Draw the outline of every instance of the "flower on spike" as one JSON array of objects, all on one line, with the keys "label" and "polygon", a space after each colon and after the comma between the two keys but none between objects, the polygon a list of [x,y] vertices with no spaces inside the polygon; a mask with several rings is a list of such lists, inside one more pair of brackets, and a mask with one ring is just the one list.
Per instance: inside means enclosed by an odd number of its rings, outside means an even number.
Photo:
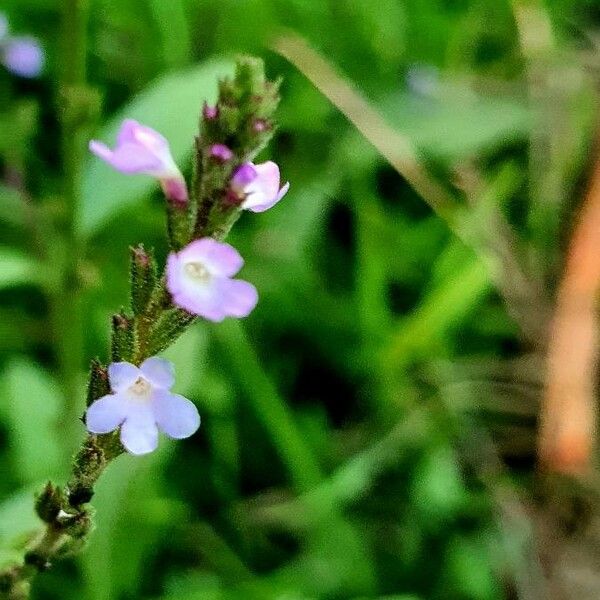
[{"label": "flower on spike", "polygon": [[158,179],[167,199],[181,203],[187,202],[188,198],[187,185],[171,154],[168,142],[161,134],[149,127],[144,126],[132,119],[125,119],[117,135],[116,145],[112,150],[102,142],[95,140],[90,141],[89,148],[97,156],[119,171],[126,174],[142,174],[149,175]]},{"label": "flower on spike", "polygon": [[253,212],[262,212],[269,209],[282,199],[289,189],[289,181],[280,188],[280,173],[278,165],[271,161],[259,164],[254,164],[250,162],[242,164],[235,172],[231,180],[230,189],[233,194],[241,200],[240,207]]},{"label": "flower on spike", "polygon": [[153,357],[144,361],[139,367],[127,362],[118,362],[110,364],[108,368],[108,376],[112,393],[104,396],[92,403],[86,414],[86,427],[91,433],[100,434],[108,433],[120,427],[120,438],[123,445],[128,452],[135,455],[145,454],[154,451],[158,444],[158,430],[175,439],[182,439],[190,436],[200,427],[200,416],[194,404],[182,396],[169,392],[174,382],[173,364],[163,358]]},{"label": "flower on spike", "polygon": [[224,144],[217,143],[212,145],[209,152],[211,157],[221,162],[225,162],[231,160],[234,154],[228,146]]},{"label": "flower on spike", "polygon": [[256,288],[248,282],[232,278],[242,267],[243,259],[233,247],[210,238],[202,238],[192,242],[177,253],[172,253],[168,256],[166,275],[167,288],[171,295],[174,304],[193,314],[201,316],[212,321],[219,322],[228,317],[246,317],[254,308],[259,300]]}]

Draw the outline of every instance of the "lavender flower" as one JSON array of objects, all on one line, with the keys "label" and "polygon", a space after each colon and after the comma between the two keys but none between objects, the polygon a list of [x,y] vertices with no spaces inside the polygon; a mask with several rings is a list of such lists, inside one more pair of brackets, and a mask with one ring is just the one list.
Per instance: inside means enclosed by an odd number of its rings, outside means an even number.
[{"label": "lavender flower", "polygon": [[231,190],[239,197],[243,199],[240,206],[244,209],[254,212],[262,212],[269,209],[282,199],[289,189],[289,181],[280,190],[280,173],[278,165],[271,160],[257,165],[250,162],[242,165],[235,172],[231,182]]},{"label": "lavender flower", "polygon": [[32,37],[16,37],[9,38],[2,49],[2,62],[8,70],[17,75],[26,78],[34,78],[40,75],[44,64],[44,53],[38,41]]},{"label": "lavender flower", "polygon": [[41,72],[43,68],[45,60],[44,53],[38,41],[33,36],[25,36],[13,37],[9,35],[9,24],[8,19],[4,13],[0,13],[0,62],[10,71],[14,74],[26,78],[33,78],[38,76]]},{"label": "lavender flower", "polygon": [[112,393],[97,400],[87,409],[86,422],[88,431],[98,434],[107,433],[121,427],[120,434],[121,442],[128,452],[135,455],[145,454],[154,451],[158,444],[158,429],[173,439],[182,439],[190,436],[200,427],[200,417],[196,407],[190,400],[169,391],[174,382],[173,365],[165,359],[153,357],[144,361],[139,368],[128,362],[113,363],[107,368]]},{"label": "lavender flower", "polygon": [[254,286],[244,280],[231,279],[242,267],[243,259],[233,247],[210,238],[203,238],[192,242],[180,251],[169,255],[167,265],[167,288],[175,304],[193,314],[199,315],[211,321],[220,322],[227,316],[245,317],[255,308],[259,297]]},{"label": "lavender flower", "polygon": [[158,132],[131,119],[125,119],[117,135],[116,145],[113,151],[103,143],[93,139],[89,145],[90,150],[117,170],[126,174],[142,174],[149,175],[158,179],[167,198],[177,202],[186,202],[188,198],[187,185],[171,154],[167,140]]}]

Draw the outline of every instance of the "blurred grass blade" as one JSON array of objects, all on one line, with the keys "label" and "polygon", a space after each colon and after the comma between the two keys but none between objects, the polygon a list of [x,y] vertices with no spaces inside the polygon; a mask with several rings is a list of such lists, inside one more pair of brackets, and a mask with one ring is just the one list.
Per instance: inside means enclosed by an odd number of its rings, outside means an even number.
[{"label": "blurred grass blade", "polygon": [[155,25],[162,40],[163,58],[167,67],[182,67],[191,59],[191,44],[188,21],[183,0],[171,0],[167,3],[162,0],[150,0],[149,7],[154,19]]},{"label": "blurred grass blade", "polygon": [[41,274],[43,271],[36,261],[25,254],[9,248],[0,248],[0,289],[26,284],[36,284],[42,282]]},{"label": "blurred grass blade", "polygon": [[244,391],[269,435],[283,462],[286,466],[298,492],[305,492],[316,486],[322,478],[320,467],[297,427],[291,413],[264,370],[241,324],[235,320],[228,320],[213,329],[213,334],[240,382],[243,382]]},{"label": "blurred grass blade", "polygon": [[454,201],[451,195],[430,176],[423,167],[420,159],[408,139],[390,126],[359,92],[347,80],[340,76],[328,62],[309,46],[303,38],[292,33],[288,33],[276,40],[273,44],[274,49],[293,64],[338,108],[377,149],[439,215],[447,221],[451,221]]},{"label": "blurred grass blade", "polygon": [[5,402],[1,409],[9,426],[9,438],[13,461],[22,482],[26,483],[40,480],[66,471],[67,465],[65,451],[62,447],[61,440],[60,422],[62,399],[58,385],[42,369],[33,363],[21,360],[12,362],[8,367],[5,376]]},{"label": "blurred grass blade", "polygon": [[456,270],[451,277],[443,282],[426,296],[420,305],[410,316],[403,320],[392,335],[388,348],[383,354],[389,368],[400,370],[411,360],[423,356],[442,335],[450,328],[458,325],[463,319],[491,289],[491,282],[488,270],[477,258],[471,257],[462,268]]}]

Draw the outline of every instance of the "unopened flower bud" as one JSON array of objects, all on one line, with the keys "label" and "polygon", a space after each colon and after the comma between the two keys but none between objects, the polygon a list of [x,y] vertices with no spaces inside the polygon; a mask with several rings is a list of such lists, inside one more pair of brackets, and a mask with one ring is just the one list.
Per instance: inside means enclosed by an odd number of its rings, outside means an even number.
[{"label": "unopened flower bud", "polygon": [[231,160],[234,155],[230,148],[224,144],[217,143],[212,145],[210,149],[210,156],[220,162],[225,162]]},{"label": "unopened flower bud", "polygon": [[219,110],[217,106],[210,106],[205,102],[203,106],[202,113],[204,119],[208,120],[212,120],[216,119],[219,115]]}]

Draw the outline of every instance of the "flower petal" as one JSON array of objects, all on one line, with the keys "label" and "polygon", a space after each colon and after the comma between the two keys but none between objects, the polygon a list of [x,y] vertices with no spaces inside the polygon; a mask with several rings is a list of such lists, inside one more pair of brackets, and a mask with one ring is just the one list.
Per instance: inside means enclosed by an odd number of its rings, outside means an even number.
[{"label": "flower petal", "polygon": [[258,293],[255,287],[248,282],[242,280],[228,279],[221,279],[216,282],[217,294],[220,298],[220,307],[225,316],[239,317],[245,317],[249,315],[255,307],[258,301]]},{"label": "flower petal", "polygon": [[126,402],[117,394],[110,394],[100,398],[91,404],[86,413],[86,426],[89,432],[101,434],[115,430],[126,418]]},{"label": "flower petal", "polygon": [[256,179],[258,174],[254,164],[250,162],[241,165],[234,173],[231,181],[231,185],[234,190],[243,192],[248,185]]},{"label": "flower petal", "polygon": [[153,405],[154,417],[158,425],[163,432],[174,439],[182,439],[190,436],[197,431],[200,425],[200,416],[196,407],[192,402],[183,396],[166,392],[157,392],[154,397]]},{"label": "flower petal", "polygon": [[137,455],[145,454],[154,451],[158,444],[158,430],[151,412],[146,406],[135,411],[131,411],[121,428],[120,438],[122,443],[126,450],[132,454]]},{"label": "flower petal", "polygon": [[283,198],[286,194],[290,188],[290,184],[288,180],[282,187],[279,191],[277,195],[277,202]]},{"label": "flower petal", "polygon": [[279,189],[280,178],[280,174],[278,165],[270,160],[266,162],[255,166],[257,175],[256,179],[246,186],[245,191],[247,195],[241,207],[252,212],[263,212],[270,208],[280,200],[287,191],[289,184],[286,184],[282,190]]},{"label": "flower petal", "polygon": [[215,322],[221,322],[227,315],[223,310],[221,304],[221,298],[214,280],[203,287],[189,284],[185,286],[185,280],[181,288],[175,293],[169,285],[168,288],[171,293],[174,304],[193,314],[198,315]]},{"label": "flower petal", "polygon": [[125,119],[122,124],[117,135],[117,140],[113,151],[102,143],[95,141],[90,142],[90,150],[107,162],[116,169],[126,174],[146,174],[162,180],[169,179],[184,180],[172,157],[168,142],[161,134],[149,127],[143,125],[132,119]]},{"label": "flower petal", "polygon": [[194,262],[200,262],[213,275],[225,277],[230,277],[236,274],[240,270],[244,263],[243,259],[237,250],[229,244],[216,241],[212,238],[206,237],[192,242],[180,251],[178,256],[183,263]]},{"label": "flower petal", "polygon": [[134,365],[128,362],[121,362],[111,363],[108,368],[108,375],[111,388],[114,392],[119,392],[123,391],[133,384],[137,380],[140,375],[140,370]]},{"label": "flower petal", "polygon": [[135,131],[141,127],[142,127],[140,123],[133,119],[124,119],[117,134],[116,140],[116,144],[119,145],[126,143],[136,143]]},{"label": "flower petal", "polygon": [[107,162],[111,161],[113,152],[107,145],[97,140],[91,140],[89,143],[89,150],[98,157]]},{"label": "flower petal", "polygon": [[174,368],[171,362],[163,358],[156,357],[152,357],[145,360],[140,366],[140,370],[144,377],[157,388],[170,389],[174,383]]},{"label": "flower petal", "polygon": [[109,156],[105,158],[100,156],[115,169],[125,174],[145,174],[154,176],[158,176],[163,173],[163,164],[160,158],[147,149],[137,144],[128,142],[116,147]]}]

